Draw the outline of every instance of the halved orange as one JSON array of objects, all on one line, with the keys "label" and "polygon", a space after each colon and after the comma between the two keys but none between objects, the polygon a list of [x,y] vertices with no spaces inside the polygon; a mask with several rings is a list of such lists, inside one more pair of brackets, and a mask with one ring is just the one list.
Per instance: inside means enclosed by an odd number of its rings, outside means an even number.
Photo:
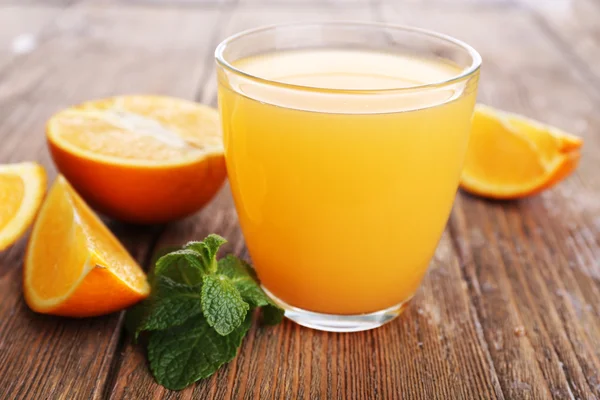
[{"label": "halved orange", "polygon": [[33,220],[42,202],[46,187],[46,173],[40,165],[32,162],[26,163],[0,165],[0,251],[6,249],[22,236]]},{"label": "halved orange", "polygon": [[470,193],[494,199],[513,199],[532,195],[550,187],[570,175],[577,167],[580,157],[580,151],[583,141],[579,138],[557,129],[517,115],[500,111],[487,106],[478,105],[474,115],[471,137],[461,178],[461,188]]},{"label": "halved orange", "polygon": [[88,102],[62,111],[54,115],[47,123],[47,136],[51,153],[58,169],[89,204],[103,213],[121,220],[138,223],[156,223],[181,218],[198,210],[212,198],[222,185],[226,177],[226,172],[218,113],[215,109],[192,102],[168,97],[141,96],[123,96]]},{"label": "halved orange", "polygon": [[24,265],[24,291],[26,302],[32,310],[41,313],[74,317],[88,317],[110,313],[127,307],[148,296],[149,288],[144,272],[110,231],[85,203],[63,177],[59,176],[52,187],[42,207],[32,230]]}]

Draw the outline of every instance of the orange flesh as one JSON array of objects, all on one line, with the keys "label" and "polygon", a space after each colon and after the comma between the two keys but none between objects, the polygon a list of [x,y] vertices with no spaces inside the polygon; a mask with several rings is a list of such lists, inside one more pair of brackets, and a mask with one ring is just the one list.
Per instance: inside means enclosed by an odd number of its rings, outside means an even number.
[{"label": "orange flesh", "polygon": [[35,230],[35,235],[32,240],[27,266],[27,272],[30,287],[34,290],[37,297],[42,300],[54,299],[68,294],[95,266],[105,269],[133,288],[145,287],[145,277],[134,261],[109,231],[64,181],[53,186],[40,213],[38,224],[43,227]]},{"label": "orange flesh", "polygon": [[94,266],[99,266],[103,267],[110,266],[110,271],[131,286],[135,287],[141,282],[145,282],[145,276],[141,269],[130,267],[136,263],[112,234],[108,229],[92,212],[86,204],[78,197],[73,197],[73,202],[80,217],[83,223],[82,227],[87,237],[87,245],[94,253],[96,262]]},{"label": "orange flesh", "polygon": [[49,206],[42,209],[40,217],[43,221],[45,228],[38,231],[35,240],[35,250],[31,255],[33,269],[29,271],[31,284],[40,298],[49,299],[64,295],[77,281],[82,273],[89,255],[86,245],[86,240],[80,225],[76,225],[74,210],[66,192],[55,185],[50,192],[46,201]]},{"label": "orange flesh", "polygon": [[47,123],[47,135],[50,152],[57,168],[90,206],[106,215],[121,220],[138,223],[161,223],[184,217],[197,211],[211,199],[223,184],[226,175],[218,113],[213,108],[180,99],[157,96],[123,96],[93,101],[58,112]]},{"label": "orange flesh", "polygon": [[[473,131],[486,130],[486,135],[472,134],[465,162],[465,168],[488,182],[493,182],[499,185],[512,185],[515,181],[515,177],[521,177],[526,176],[532,179],[543,176],[546,172],[544,166],[540,164],[538,156],[527,140],[518,136],[505,134],[505,129],[499,122],[491,120],[482,121],[482,117],[474,117]],[[509,153],[511,158],[506,158]]]},{"label": "orange flesh", "polygon": [[25,188],[21,177],[14,175],[0,175],[0,230],[2,230],[14,216],[19,209],[25,192]]},{"label": "orange flesh", "polygon": [[576,169],[580,158],[579,150],[583,143],[581,139],[557,129],[515,114],[506,113],[483,105],[478,105],[475,112],[470,143],[461,179],[461,187],[474,194],[495,199],[513,199],[535,194],[552,186],[568,176]]},{"label": "orange flesh", "polygon": [[61,135],[63,139],[79,149],[102,155],[116,157],[123,159],[140,159],[152,161],[162,161],[190,157],[195,149],[187,147],[176,147],[167,145],[156,138],[129,131],[124,132],[101,120],[86,120],[84,129],[72,120],[64,116],[61,120]]},{"label": "orange flesh", "polygon": [[221,138],[216,115],[198,111],[198,105],[180,100],[175,102],[158,97],[141,97],[131,96],[87,103],[81,106],[66,110],[53,117],[52,125],[60,128],[53,131],[55,135],[59,135],[63,141],[78,149],[94,154],[126,160],[161,161],[171,162],[198,158],[204,155],[202,148],[209,146],[220,146]]}]

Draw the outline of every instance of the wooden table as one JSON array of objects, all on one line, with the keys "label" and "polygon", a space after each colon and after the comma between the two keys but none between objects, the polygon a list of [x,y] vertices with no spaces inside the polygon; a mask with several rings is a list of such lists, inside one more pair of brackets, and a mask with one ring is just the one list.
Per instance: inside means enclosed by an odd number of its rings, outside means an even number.
[{"label": "wooden table", "polygon": [[[33,314],[26,306],[21,293],[21,269],[26,237],[0,256],[0,399],[158,399],[162,398],[229,399],[396,399],[522,399],[600,399],[600,2],[596,0],[371,0],[221,0],[138,1],[0,0],[0,163],[37,159],[56,175],[44,141],[44,121],[55,111],[82,100],[123,93],[160,93],[216,104],[212,50],[221,39],[242,29],[275,22],[336,19],[375,20],[415,25],[451,34],[474,45],[484,58],[479,101],[546,121],[585,138],[582,164],[575,175],[557,187],[533,198],[514,202],[489,202],[460,193],[424,285],[403,317],[377,330],[352,334],[321,333],[287,322],[273,329],[253,327],[236,359],[210,379],[176,393],[157,385],[148,371],[144,353],[123,330],[123,313],[80,321]],[[201,213],[180,222],[146,229],[110,222],[110,227],[146,269],[155,250],[217,232],[230,239],[229,250],[245,255],[245,248],[227,186]]]}]

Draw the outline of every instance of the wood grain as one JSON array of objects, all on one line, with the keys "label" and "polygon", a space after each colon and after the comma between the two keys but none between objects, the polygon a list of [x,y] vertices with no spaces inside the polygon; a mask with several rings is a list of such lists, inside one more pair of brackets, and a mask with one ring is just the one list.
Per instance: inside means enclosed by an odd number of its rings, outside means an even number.
[{"label": "wood grain", "polygon": [[581,0],[569,2],[561,1],[553,1],[543,2],[532,0],[519,0],[519,4],[530,10],[537,20],[539,26],[556,44],[561,50],[565,61],[576,66],[578,72],[585,81],[592,83],[597,95],[600,96],[600,69],[597,65],[600,61],[600,27],[597,22],[597,18],[600,7],[600,2],[593,0]]},{"label": "wood grain", "polygon": [[[457,36],[472,44],[482,53],[484,64],[481,85],[482,98],[493,105],[542,119],[583,136],[586,140],[586,154],[576,177],[537,198],[513,203],[490,203],[464,195],[458,197],[450,225],[474,302],[503,392],[509,398],[593,398],[600,396],[597,334],[600,314],[594,309],[598,302],[598,281],[590,281],[590,275],[576,277],[582,271],[598,271],[598,241],[580,241],[582,254],[557,250],[557,246],[574,239],[571,234],[584,231],[592,238],[599,238],[600,230],[586,223],[586,215],[591,218],[599,216],[598,192],[590,191],[590,187],[597,188],[596,166],[600,164],[595,154],[587,155],[588,151],[596,153],[600,145],[597,141],[597,120],[587,111],[594,101],[595,93],[581,81],[581,77],[564,58],[559,45],[541,29],[532,32],[531,27],[539,24],[534,13],[524,13],[518,8],[493,9],[472,11],[470,16],[460,9],[444,10],[444,15],[402,8],[402,13],[384,12],[394,22],[410,21]],[[484,26],[491,32],[500,31],[505,26],[511,26],[506,35],[482,35],[477,26]],[[468,24],[467,19],[477,17],[480,25]],[[574,198],[565,198],[561,193],[572,193]],[[561,110],[553,115],[552,109]]]},{"label": "wood grain", "polygon": [[[584,137],[583,160],[575,176],[539,196],[516,202],[490,202],[459,193],[451,218],[422,287],[401,318],[377,330],[353,334],[322,333],[286,322],[272,329],[254,325],[235,360],[211,378],[177,393],[158,386],[148,371],[143,349],[132,344],[122,327],[122,314],[87,320],[68,320],[32,314],[23,303],[20,286],[20,270],[26,238],[0,256],[0,399],[58,399],[62,398],[163,399],[596,399],[600,398],[600,177],[600,118],[595,110],[600,103],[598,78],[600,5],[593,0],[539,2],[534,0],[327,0],[225,0],[135,0],[26,2],[1,0],[0,15],[0,163],[34,159],[42,162],[54,175],[43,139],[43,123],[53,111],[75,102],[118,93],[164,93],[216,105],[212,49],[226,36],[253,26],[293,21],[347,19],[374,20],[415,25],[451,34],[475,46],[484,57],[480,101],[542,120]],[[217,232],[230,239],[226,250],[248,258],[227,185],[214,201],[197,215],[165,227],[139,228],[110,222],[110,226],[140,262],[147,265],[154,251]],[[35,36],[36,47],[18,55],[11,50],[14,39],[25,32]]]},{"label": "wood grain", "polygon": [[0,7],[0,52],[0,73],[11,62],[20,57],[24,57],[38,46],[40,37],[44,38],[44,32],[55,18],[61,13],[63,7],[41,6],[33,6],[25,9],[21,7],[12,6]]},{"label": "wood grain", "polygon": [[[217,21],[218,13],[133,9],[81,3],[59,14],[41,36],[38,47],[3,70],[0,83],[0,162],[13,162],[25,160],[39,160],[49,169],[51,180],[55,175],[45,145],[43,130],[44,121],[55,111],[68,105],[92,98],[131,92],[161,93],[193,98],[199,78],[203,73],[202,63],[196,61],[204,57],[209,48],[202,40]],[[95,319],[71,320],[35,315],[23,303],[21,291],[21,268],[25,239],[8,251],[0,254],[0,399],[101,398],[121,339],[122,316],[118,314]],[[149,250],[161,228],[137,228],[113,223],[109,225],[142,264],[150,257]],[[33,19],[38,13],[38,8],[25,8],[21,11],[24,30],[31,21],[27,17],[30,12]]]}]

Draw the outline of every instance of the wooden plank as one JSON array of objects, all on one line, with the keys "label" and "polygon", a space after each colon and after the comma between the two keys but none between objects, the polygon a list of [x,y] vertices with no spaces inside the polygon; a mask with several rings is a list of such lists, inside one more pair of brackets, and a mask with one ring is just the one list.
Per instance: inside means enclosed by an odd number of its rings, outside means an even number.
[{"label": "wooden plank", "polygon": [[437,9],[445,8],[452,9],[463,9],[468,6],[467,13],[480,8],[485,8],[514,7],[515,3],[514,0],[402,0],[398,2],[387,0],[381,0],[376,2],[379,4],[386,4],[412,8],[417,7],[422,9],[428,7],[433,7]]},{"label": "wooden plank", "polygon": [[580,72],[583,78],[593,84],[600,100],[600,70],[597,66],[600,62],[600,27],[598,23],[600,16],[600,3],[595,0],[585,0],[571,1],[551,0],[542,2],[533,0],[518,0],[519,4],[530,10],[536,18],[538,24],[554,42],[562,53],[564,58]]},{"label": "wooden plank", "polygon": [[[193,98],[199,78],[204,73],[203,66],[197,62],[206,57],[208,35],[218,20],[218,12],[134,8],[84,3],[62,13],[47,33],[48,40],[42,40],[39,47],[3,71],[0,82],[0,163],[37,159],[49,170],[51,179],[55,176],[47,151],[43,135],[44,121],[55,111],[68,105],[93,98],[122,93],[157,93]],[[36,315],[27,308],[22,299],[21,288],[21,267],[25,243],[25,239],[0,256],[0,399],[30,398],[34,399],[101,398],[109,372],[121,343],[122,314],[82,320],[76,320]],[[111,228],[140,262],[145,263],[149,257],[149,249],[161,228],[139,228],[111,223]]]},{"label": "wooden plank", "polygon": [[465,195],[459,196],[450,224],[453,238],[459,251],[463,269],[503,392],[509,398],[594,398],[600,395],[598,353],[600,337],[598,311],[599,298],[598,263],[600,228],[597,222],[600,213],[597,175],[600,123],[591,110],[595,93],[587,87],[543,31],[531,28],[536,25],[532,15],[513,8],[467,12],[462,8],[441,11],[384,7],[382,13],[389,21],[415,24],[454,35],[474,45],[482,54],[484,62],[481,84],[481,98],[491,104],[539,118],[583,136],[586,140],[582,164],[576,176],[557,188],[533,199],[511,203],[490,203]]},{"label": "wooden plank", "polygon": [[[394,398],[409,393],[412,398],[504,398],[479,324],[468,295],[459,264],[447,234],[442,241],[422,289],[401,319],[377,330],[349,335],[318,332],[298,326],[288,321],[276,328],[253,327],[235,360],[209,380],[179,392],[170,392],[156,384],[150,375],[141,348],[129,344],[126,349],[110,398],[200,398],[204,399],[253,398],[326,398],[351,399]],[[168,227],[161,237],[158,247],[169,247],[216,232],[230,240],[226,250],[247,256],[228,188],[224,188],[214,202],[196,217]],[[370,15],[371,8],[357,9],[323,7],[312,9],[290,6],[284,10],[276,8],[267,13],[252,7],[239,6],[224,30],[219,33],[219,39],[241,30],[268,23],[316,19],[351,19]],[[210,79],[201,95],[205,102],[215,103],[214,79]]]},{"label": "wooden plank", "polygon": [[232,6],[236,3],[236,0],[104,0],[105,2],[130,6],[140,6],[146,8],[154,7],[165,8],[220,8]]},{"label": "wooden plank", "polygon": [[[401,393],[411,393],[411,398],[504,398],[483,342],[483,334],[474,314],[459,265],[448,236],[444,236],[423,287],[403,316],[399,320],[377,330],[349,335],[318,332],[298,326],[288,321],[276,328],[254,326],[246,339],[236,359],[210,379],[180,392],[170,392],[156,384],[148,372],[143,350],[140,346],[127,345],[111,398],[200,398],[205,399],[252,398],[327,398],[350,399],[394,398]],[[230,240],[226,250],[246,255],[229,193],[223,190],[217,199],[197,217],[169,227],[161,239],[160,246],[167,247],[203,237],[210,232],[218,232]]]},{"label": "wooden plank", "polygon": [[246,7],[250,5],[265,8],[275,8],[279,7],[288,8],[297,8],[301,7],[310,8],[314,10],[317,10],[329,5],[362,6],[367,6],[377,0],[240,0],[239,3]]},{"label": "wooden plank", "polygon": [[21,7],[13,6],[0,7],[0,72],[10,62],[19,57],[24,56],[34,50],[39,44],[40,39],[44,37],[44,31],[48,26],[62,11],[62,7],[34,6],[25,8]]},{"label": "wooden plank", "polygon": [[[254,326],[236,360],[211,379],[176,394],[158,386],[149,374],[143,350],[124,341],[118,315],[78,322],[34,315],[25,307],[20,295],[20,270],[24,240],[0,257],[0,398],[83,398],[107,396],[114,398],[501,398],[600,398],[600,263],[600,179],[596,171],[600,161],[600,120],[593,110],[597,93],[571,65],[552,36],[540,28],[536,16],[504,2],[475,5],[468,1],[428,0],[422,3],[382,4],[374,16],[370,7],[306,3],[274,6],[266,13],[261,3],[239,7],[229,21],[229,14],[181,4],[146,7],[142,1],[131,6],[114,2],[81,5],[62,16],[39,47],[0,73],[0,162],[37,159],[51,165],[42,138],[43,121],[56,109],[87,98],[129,91],[153,92],[200,98],[214,105],[215,89],[212,74],[212,51],[218,40],[238,30],[265,23],[332,18],[353,19],[376,18],[422,26],[453,34],[475,45],[485,57],[480,98],[491,104],[536,117],[586,137],[582,164],[576,176],[541,196],[515,203],[490,203],[461,194],[458,199],[448,233],[444,236],[422,289],[400,320],[378,330],[350,335],[320,333],[287,322],[273,329]],[[199,215],[168,227],[160,237],[158,248],[219,232],[230,239],[229,250],[247,257],[227,187]],[[110,225],[140,261],[147,260],[158,231],[149,232],[121,225]]]},{"label": "wooden plank", "polygon": [[40,6],[60,7],[60,8],[71,5],[73,3],[78,0],[0,0],[0,7],[5,7],[18,6],[18,8],[26,8]]}]

